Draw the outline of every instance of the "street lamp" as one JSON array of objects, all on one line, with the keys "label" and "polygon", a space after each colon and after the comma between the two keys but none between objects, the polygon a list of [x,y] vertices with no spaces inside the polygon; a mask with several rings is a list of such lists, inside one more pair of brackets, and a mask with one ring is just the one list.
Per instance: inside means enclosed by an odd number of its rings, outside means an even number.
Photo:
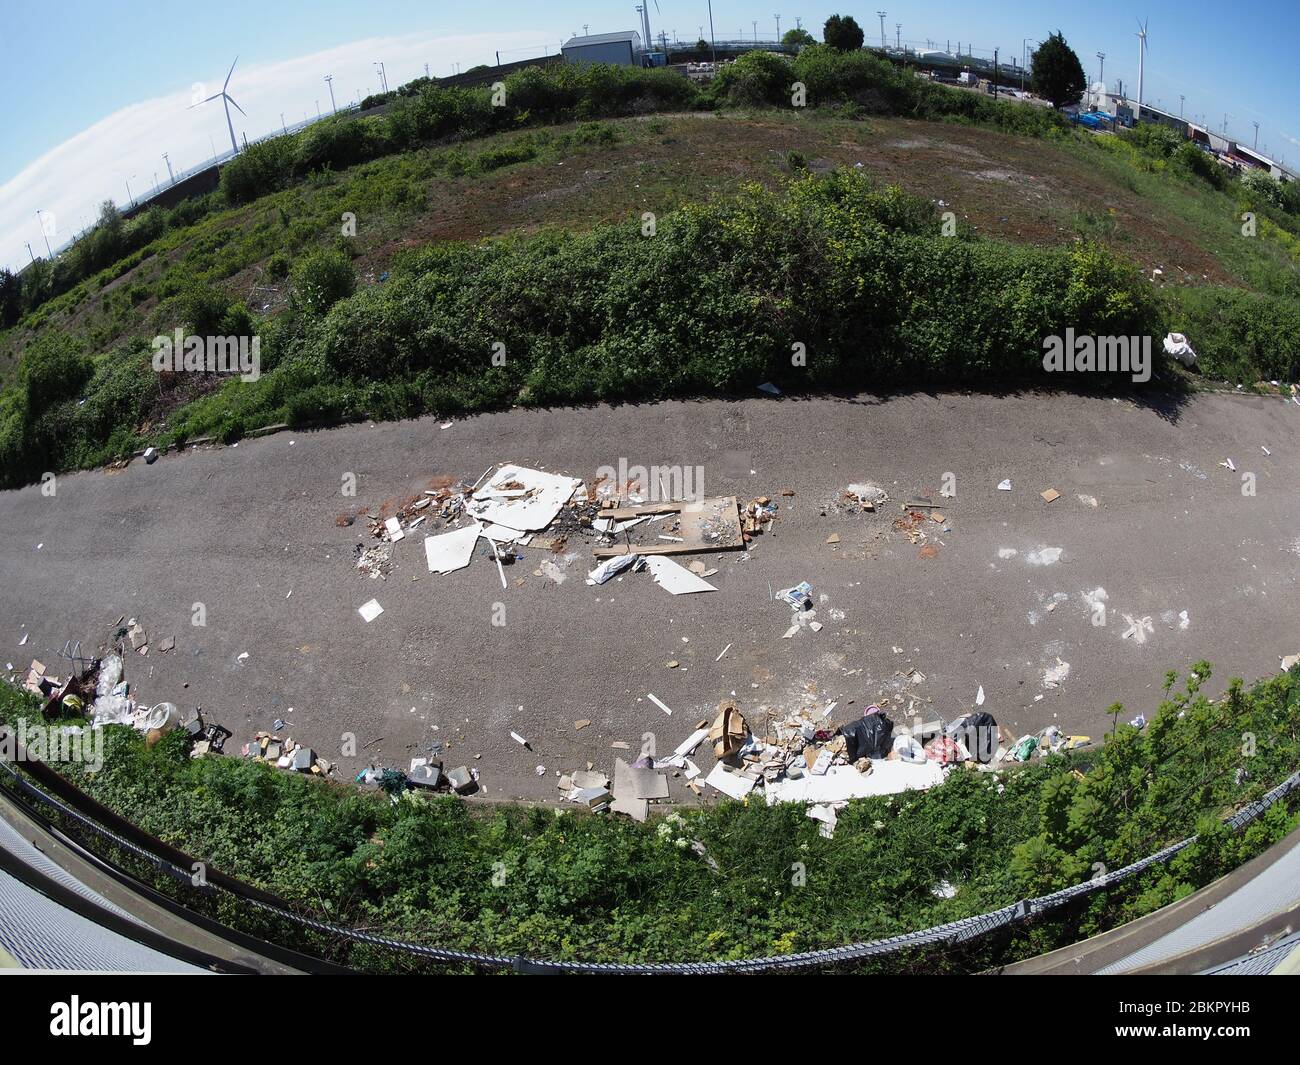
[{"label": "street lamp", "polygon": [[332,112],[337,115],[337,108],[332,87],[333,74],[323,77],[329,88]]},{"label": "street lamp", "polygon": [[45,221],[43,216],[44,212],[37,208],[36,214],[41,227],[42,235],[45,241],[47,249],[47,255],[49,259],[53,258],[49,243],[48,234],[46,231]]}]

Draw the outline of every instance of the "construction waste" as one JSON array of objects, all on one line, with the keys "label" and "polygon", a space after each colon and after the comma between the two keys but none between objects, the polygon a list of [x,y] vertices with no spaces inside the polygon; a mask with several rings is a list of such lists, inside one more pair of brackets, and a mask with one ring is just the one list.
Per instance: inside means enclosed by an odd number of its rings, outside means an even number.
[{"label": "construction waste", "polygon": [[688,757],[705,737],[713,743],[717,762],[702,783],[731,798],[744,800],[761,791],[767,803],[798,802],[808,804],[808,816],[819,821],[822,835],[833,834],[837,812],[852,799],[932,788],[958,767],[995,773],[998,764],[1083,747],[1089,737],[1065,736],[1053,726],[1038,735],[1015,740],[985,711],[970,712],[949,723],[916,721],[910,726],[897,726],[880,706],[872,704],[859,716],[837,726],[831,720],[838,703],[831,703],[819,712],[803,710],[768,719],[760,732],[755,732],[731,700],[719,704],[717,716],[708,730],[698,729],[673,756],[655,763],[656,767],[687,767],[687,785],[699,795],[698,772]]},{"label": "construction waste", "polygon": [[[421,530],[428,574],[446,575],[468,567],[476,555],[491,560],[503,589],[509,588],[505,569],[527,561],[525,549],[540,557],[533,575],[563,583],[569,563],[578,556],[570,548],[578,541],[590,547],[597,562],[587,575],[586,584],[596,586],[622,574],[649,573],[654,584],[673,595],[718,591],[705,579],[718,571],[697,560],[684,566],[666,556],[746,549],[753,538],[771,530],[780,506],[766,494],[742,503],[735,496],[647,502],[646,494],[661,495],[633,479],[618,485],[600,477],[589,485],[581,479],[502,462],[492,467],[472,485],[442,477],[416,495],[388,501],[376,509],[341,513],[335,520],[343,528],[365,515],[374,544],[356,543],[353,552],[357,571],[372,579],[387,579],[398,564],[396,545]],[[383,614],[382,604],[373,599],[358,610],[368,623]]]}]

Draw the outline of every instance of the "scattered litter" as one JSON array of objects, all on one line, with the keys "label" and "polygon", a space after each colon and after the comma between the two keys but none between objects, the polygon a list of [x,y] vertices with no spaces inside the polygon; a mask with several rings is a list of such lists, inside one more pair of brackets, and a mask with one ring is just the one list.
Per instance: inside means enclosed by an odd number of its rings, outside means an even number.
[{"label": "scattered litter", "polygon": [[721,660],[724,655],[725,655],[732,645],[733,644],[729,643],[723,649],[714,661],[717,662]]},{"label": "scattered litter", "polygon": [[648,693],[648,698],[657,706],[668,715],[672,716],[672,710],[652,693]]},{"label": "scattered litter", "polygon": [[386,519],[384,524],[389,536],[389,540],[394,543],[404,539],[405,534],[402,530],[400,520],[396,517],[390,517]]},{"label": "scattered litter", "polygon": [[888,501],[888,496],[884,489],[872,482],[849,484],[843,494],[843,501],[865,511],[875,511],[878,506]]},{"label": "scattered litter", "polygon": [[1045,566],[1058,563],[1064,550],[1058,547],[1040,547],[1035,550],[1026,553],[1024,557],[1028,564],[1038,566]]},{"label": "scattered litter", "polygon": [[1138,645],[1144,644],[1148,635],[1153,634],[1154,630],[1151,616],[1136,619],[1130,615],[1124,614],[1128,627],[1121,636],[1125,639],[1133,638]]},{"label": "scattered litter", "polygon": [[1056,489],[1050,488],[1040,493],[1040,494],[1044,501],[1050,504],[1060,497],[1060,494]]},{"label": "scattered litter", "polygon": [[748,724],[734,702],[725,702],[719,705],[718,713],[708,733],[708,738],[713,746],[715,758],[721,761],[734,755],[742,748],[749,734]]},{"label": "scattered litter", "polygon": [[1007,478],[998,483],[997,488],[999,490],[1008,492],[1012,490],[1012,483],[1010,478]]},{"label": "scattered litter", "polygon": [[372,599],[357,609],[364,621],[368,623],[372,621],[383,613],[383,608],[376,599]]},{"label": "scattered litter", "polygon": [[771,395],[778,396],[782,394],[780,389],[777,386],[770,382],[766,382],[757,386],[760,391]]},{"label": "scattered litter", "polygon": [[615,575],[623,570],[634,566],[641,561],[641,556],[634,554],[619,554],[607,558],[588,573],[586,583],[590,585],[598,585],[603,584]]},{"label": "scattered litter", "polygon": [[375,545],[364,549],[358,544],[358,550],[356,568],[367,574],[372,579],[378,578],[385,579],[391,568],[391,544]]},{"label": "scattered litter", "polygon": [[1063,661],[1058,655],[1055,665],[1047,668],[1043,675],[1042,686],[1047,689],[1054,689],[1064,682],[1071,670],[1070,663]]},{"label": "scattered litter", "polygon": [[1164,352],[1184,365],[1189,367],[1195,364],[1197,357],[1185,335],[1178,333],[1169,333],[1164,339],[1163,344]]}]

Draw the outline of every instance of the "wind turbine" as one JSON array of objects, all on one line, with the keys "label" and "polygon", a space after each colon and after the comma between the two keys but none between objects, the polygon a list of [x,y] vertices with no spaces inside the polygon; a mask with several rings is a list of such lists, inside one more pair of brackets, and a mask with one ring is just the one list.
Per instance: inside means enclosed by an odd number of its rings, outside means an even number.
[{"label": "wind turbine", "polygon": [[1140,39],[1139,58],[1138,103],[1136,121],[1141,121],[1141,112],[1143,100],[1144,68],[1144,59],[1147,48],[1147,27],[1148,23],[1139,21],[1139,32],[1135,35]]},{"label": "wind turbine", "polygon": [[246,114],[226,91],[232,74],[238,59],[237,55],[228,73],[221,91],[194,105],[190,109],[219,98],[223,100],[232,147],[232,153],[237,154],[239,150],[229,110],[232,104],[243,115],[247,118]]}]

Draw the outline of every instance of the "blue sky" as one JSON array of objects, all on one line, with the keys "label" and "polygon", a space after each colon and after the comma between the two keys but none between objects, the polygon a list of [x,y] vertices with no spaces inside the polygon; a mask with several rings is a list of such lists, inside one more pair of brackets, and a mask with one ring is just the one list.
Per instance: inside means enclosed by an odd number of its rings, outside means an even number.
[{"label": "blue sky", "polygon": [[[637,28],[634,3],[584,2],[453,4],[414,0],[213,0],[209,5],[157,0],[4,0],[3,41],[0,48],[0,263],[13,266],[27,260],[26,241],[43,248],[35,209],[58,210],[58,243],[78,229],[105,197],[125,203],[127,182],[135,194],[152,186],[166,150],[177,170],[198,164],[230,141],[219,103],[188,111],[193,94],[216,92],[235,54],[241,56],[230,89],[249,117],[235,116],[237,133],[262,134],[329,105],[323,74],[332,73],[339,103],[378,87],[372,62],[383,59],[391,86],[422,74],[425,62],[436,76],[494,58],[523,58],[555,47],[572,32]],[[1019,55],[1023,38],[1040,38],[1059,28],[1082,58],[1091,81],[1099,74],[1095,52],[1104,50],[1106,82],[1135,91],[1137,72],[1136,16],[1150,19],[1145,98],[1176,111],[1182,93],[1186,112],[1220,128],[1227,112],[1229,131],[1249,145],[1258,121],[1260,148],[1300,165],[1300,99],[1294,74],[1300,38],[1300,5],[1294,0],[1244,0],[1227,6],[1202,0],[1094,0],[1090,3],[1000,0],[996,4],[883,0],[871,5],[714,0],[714,23],[718,38],[753,35],[772,37],[778,10],[783,31],[800,18],[817,36],[827,14],[854,14],[872,42],[880,37],[876,10],[884,10],[891,44],[899,21],[904,42],[1001,47],[1003,58]],[[650,0],[652,29],[693,40],[708,22],[706,0]]]}]

